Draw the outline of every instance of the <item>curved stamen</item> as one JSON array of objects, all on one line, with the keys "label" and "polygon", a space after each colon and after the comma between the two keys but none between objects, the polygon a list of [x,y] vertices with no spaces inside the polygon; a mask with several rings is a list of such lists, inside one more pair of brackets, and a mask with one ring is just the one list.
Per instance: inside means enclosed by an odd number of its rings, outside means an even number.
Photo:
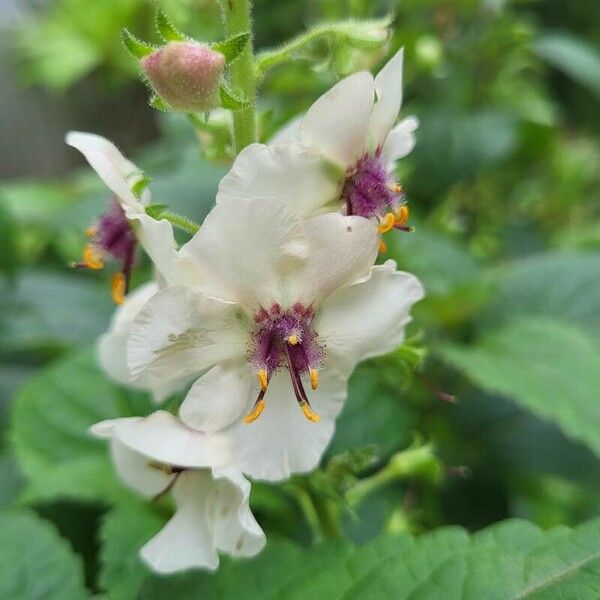
[{"label": "curved stamen", "polygon": [[262,388],[255,403],[250,413],[243,418],[244,423],[248,424],[253,422],[260,417],[265,408],[265,404],[264,397],[266,392],[266,388],[263,390]]},{"label": "curved stamen", "polygon": [[312,410],[302,383],[301,379],[292,359],[288,346],[286,344],[285,349],[285,355],[295,395],[299,405],[307,419],[313,422],[320,422],[320,416]]}]

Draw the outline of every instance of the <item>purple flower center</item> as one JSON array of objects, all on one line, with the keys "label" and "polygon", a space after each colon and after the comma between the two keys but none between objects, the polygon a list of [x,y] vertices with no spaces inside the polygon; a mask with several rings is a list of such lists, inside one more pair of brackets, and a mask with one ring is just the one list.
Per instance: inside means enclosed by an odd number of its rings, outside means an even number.
[{"label": "purple flower center", "polygon": [[324,351],[318,340],[318,335],[313,326],[314,309],[298,303],[289,310],[283,310],[279,304],[273,304],[268,311],[262,307],[254,316],[255,325],[249,357],[249,361],[257,371],[261,391],[252,412],[246,418],[246,422],[253,422],[264,410],[264,396],[269,382],[274,373],[283,368],[288,370],[296,398],[305,415],[312,421],[318,421],[319,417],[311,410],[301,376],[308,374],[312,388],[316,389],[318,385],[318,369],[321,363]]},{"label": "purple flower center", "polygon": [[345,203],[347,214],[361,216],[367,218],[376,217],[381,220],[387,213],[395,213],[404,202],[404,195],[393,174],[386,165],[379,152],[373,154],[366,154],[358,160],[355,166],[349,173],[343,186],[341,196]]},{"label": "purple flower center", "polygon": [[129,221],[127,218],[123,209],[118,202],[113,201],[110,206],[107,212],[99,217],[94,227],[94,232],[92,243],[103,252],[109,256],[120,262],[124,265],[123,271],[125,271],[125,266],[133,262],[135,252],[136,238]]}]

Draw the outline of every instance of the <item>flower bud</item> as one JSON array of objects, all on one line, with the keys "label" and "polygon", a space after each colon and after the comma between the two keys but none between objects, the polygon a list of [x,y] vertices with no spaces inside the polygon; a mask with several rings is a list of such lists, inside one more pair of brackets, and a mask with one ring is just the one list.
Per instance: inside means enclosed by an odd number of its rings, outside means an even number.
[{"label": "flower bud", "polygon": [[154,90],[172,109],[184,112],[205,112],[220,105],[220,86],[226,61],[224,55],[196,42],[186,41],[173,41],[141,59],[140,65]]}]

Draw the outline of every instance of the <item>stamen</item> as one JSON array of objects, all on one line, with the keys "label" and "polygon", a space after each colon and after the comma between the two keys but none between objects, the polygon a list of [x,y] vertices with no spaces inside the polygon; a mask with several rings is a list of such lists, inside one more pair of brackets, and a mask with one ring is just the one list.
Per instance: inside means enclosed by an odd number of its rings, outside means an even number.
[{"label": "stamen", "polygon": [[402,194],[403,192],[403,186],[399,184],[388,184],[388,189],[392,192],[396,194]]},{"label": "stamen", "polygon": [[379,253],[382,254],[387,252],[387,246],[383,240],[380,240],[379,245]]},{"label": "stamen", "polygon": [[127,282],[124,273],[118,272],[113,276],[111,284],[111,291],[112,297],[114,302],[119,305],[123,303],[125,298],[126,286]]},{"label": "stamen", "polygon": [[378,233],[385,233],[391,230],[394,226],[395,220],[395,215],[389,211],[383,218],[380,222],[378,226]]},{"label": "stamen", "polygon": [[257,374],[259,382],[260,387],[262,391],[266,391],[266,390],[268,386],[268,374],[266,369],[260,369]]},{"label": "stamen", "polygon": [[92,270],[101,270],[104,266],[104,262],[93,245],[91,244],[87,244],[84,249],[83,254],[83,262],[86,267]]},{"label": "stamen", "polygon": [[320,416],[312,410],[307,400],[304,400],[298,403],[303,412],[306,418],[312,422],[320,422]]},{"label": "stamen", "polygon": [[314,369],[310,369],[309,373],[311,385],[311,389],[315,390],[318,388],[319,382],[319,375],[318,370]]},{"label": "stamen", "polygon": [[264,398],[265,392],[261,390],[257,399],[250,413],[243,418],[244,423],[249,424],[253,422],[260,417],[263,412],[265,408],[265,403]]},{"label": "stamen", "polygon": [[409,207],[405,204],[400,206],[396,212],[394,224],[395,227],[402,226],[406,224],[408,220],[409,216]]},{"label": "stamen", "polygon": [[85,232],[87,237],[91,238],[95,237],[97,232],[95,227],[93,226],[91,226],[87,228]]},{"label": "stamen", "polygon": [[299,342],[299,337],[297,333],[293,333],[287,338],[287,342],[291,345],[297,345]]}]

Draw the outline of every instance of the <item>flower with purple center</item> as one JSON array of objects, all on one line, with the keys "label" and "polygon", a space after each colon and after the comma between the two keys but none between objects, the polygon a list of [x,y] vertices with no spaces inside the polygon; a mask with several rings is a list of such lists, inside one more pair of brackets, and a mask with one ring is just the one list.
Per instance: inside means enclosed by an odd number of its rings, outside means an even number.
[{"label": "flower with purple center", "polygon": [[180,407],[179,416],[189,427],[203,431],[220,431],[232,441],[233,463],[249,476],[270,480],[283,480],[293,473],[310,471],[316,466],[333,433],[336,418],[345,401],[347,380],[358,361],[394,350],[402,341],[410,307],[423,295],[421,284],[412,275],[396,271],[393,261],[373,267],[378,245],[378,234],[367,219],[332,212],[303,221],[286,204],[274,198],[221,199],[195,235],[178,253],[187,262],[189,279],[185,284],[165,286],[148,300],[133,319],[127,342],[127,360],[132,379],[149,378],[167,385],[172,381],[195,380]]},{"label": "flower with purple center", "polygon": [[356,73],[342,80],[313,104],[304,116],[293,121],[271,141],[271,145],[251,144],[240,153],[231,170],[221,181],[218,198],[270,196],[285,200],[299,216],[306,218],[332,210],[377,220],[379,233],[383,233],[393,228],[407,230],[408,211],[403,190],[394,175],[396,161],[410,153],[415,144],[415,131],[419,124],[415,117],[408,117],[396,124],[402,101],[402,81],[403,53],[401,49],[382,69],[375,78],[368,72]]}]

